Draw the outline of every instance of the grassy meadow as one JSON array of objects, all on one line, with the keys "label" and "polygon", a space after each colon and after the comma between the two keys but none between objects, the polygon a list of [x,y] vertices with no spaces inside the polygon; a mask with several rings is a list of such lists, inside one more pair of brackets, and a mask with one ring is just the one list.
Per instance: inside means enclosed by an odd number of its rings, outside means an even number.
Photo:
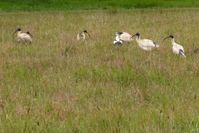
[{"label": "grassy meadow", "polygon": [[[199,132],[199,62],[199,54],[196,49],[199,48],[199,9],[169,9],[165,10],[157,9],[155,10],[103,11],[87,11],[49,12],[45,11],[39,12],[1,12],[0,17],[0,132],[10,133],[35,132],[48,133],[52,132],[83,133],[91,132],[96,133],[102,133],[119,132],[124,133],[128,132],[143,133],[169,133],[173,132],[186,133],[195,133]],[[135,42],[118,47],[114,46],[112,43],[116,31],[126,31],[133,34],[139,31],[143,38],[149,38],[160,43],[160,48],[152,52],[145,52],[141,50]],[[162,39],[172,33],[180,43],[184,46],[187,58],[181,58],[175,55],[171,51],[171,45],[170,41],[163,42]],[[33,35],[33,45],[25,45],[16,43],[13,33],[17,27],[21,27],[25,31],[30,31]],[[76,41],[76,34],[86,28],[91,35],[91,38],[85,41]]]}]

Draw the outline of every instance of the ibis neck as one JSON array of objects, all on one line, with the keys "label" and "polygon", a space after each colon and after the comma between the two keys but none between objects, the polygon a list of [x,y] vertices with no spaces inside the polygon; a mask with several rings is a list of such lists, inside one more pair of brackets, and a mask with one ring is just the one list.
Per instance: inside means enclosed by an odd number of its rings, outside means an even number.
[{"label": "ibis neck", "polygon": [[141,39],[140,36],[136,36],[136,41],[139,41]]},{"label": "ibis neck", "polygon": [[19,31],[18,30],[17,35],[19,35],[23,32],[21,31]]},{"label": "ibis neck", "polygon": [[171,40],[172,44],[174,44],[175,43],[175,39],[173,37]]}]

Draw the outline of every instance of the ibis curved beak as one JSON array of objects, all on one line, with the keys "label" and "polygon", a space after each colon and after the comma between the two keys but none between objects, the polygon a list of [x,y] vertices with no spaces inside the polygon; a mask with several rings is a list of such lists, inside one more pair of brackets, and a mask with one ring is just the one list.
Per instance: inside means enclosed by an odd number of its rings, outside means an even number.
[{"label": "ibis curved beak", "polygon": [[172,38],[169,36],[163,39],[164,42],[166,39]]},{"label": "ibis curved beak", "polygon": [[17,31],[17,30],[13,33],[14,35]]},{"label": "ibis curved beak", "polygon": [[14,37],[17,31],[17,30],[14,32],[13,32],[12,36]]},{"label": "ibis curved beak", "polygon": [[131,36],[133,37],[132,38],[138,35],[135,34]]}]

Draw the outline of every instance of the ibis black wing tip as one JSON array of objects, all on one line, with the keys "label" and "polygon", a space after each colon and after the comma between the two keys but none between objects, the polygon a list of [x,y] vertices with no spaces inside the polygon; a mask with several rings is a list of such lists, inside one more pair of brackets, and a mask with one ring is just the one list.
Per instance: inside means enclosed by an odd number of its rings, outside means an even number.
[{"label": "ibis black wing tip", "polygon": [[34,36],[28,31],[26,33],[30,35],[32,37]]},{"label": "ibis black wing tip", "polygon": [[184,52],[181,48],[179,51],[179,53],[181,56],[186,57]]}]

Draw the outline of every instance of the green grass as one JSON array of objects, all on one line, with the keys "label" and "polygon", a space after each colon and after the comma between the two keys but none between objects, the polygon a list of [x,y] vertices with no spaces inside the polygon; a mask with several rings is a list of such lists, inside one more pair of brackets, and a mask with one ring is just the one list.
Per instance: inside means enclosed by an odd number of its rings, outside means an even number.
[{"label": "green grass", "polygon": [[1,0],[0,3],[0,10],[5,11],[13,11],[20,10],[24,11],[41,10],[81,10],[100,9],[107,9],[111,10],[120,9],[144,8],[154,8],[183,7],[198,7],[199,5],[199,1],[197,0],[147,0],[16,0]]},{"label": "green grass", "polygon": [[[160,132],[164,133],[173,132],[195,133],[199,132],[199,104],[198,100],[199,92],[199,68],[198,53],[193,53],[194,49],[199,48],[198,38],[199,14],[199,9],[174,9],[158,10],[133,10],[117,12],[108,11],[60,12],[22,12],[12,13],[1,12],[0,23],[0,132],[74,132],[123,132]],[[116,31],[126,31],[133,34],[139,31],[143,38],[149,38],[160,43],[160,48],[150,53],[145,52],[140,49],[135,41],[129,44],[118,47],[113,46],[112,42]],[[184,46],[187,57],[186,59],[173,55],[171,51],[171,45],[169,41],[162,42],[162,39],[169,34],[173,34],[180,43]],[[14,39],[12,34],[19,25],[24,31],[29,30],[34,36],[34,41],[32,45],[17,44]],[[84,42],[78,42],[76,39],[76,34],[83,29],[87,29],[91,35],[91,39]]]}]

